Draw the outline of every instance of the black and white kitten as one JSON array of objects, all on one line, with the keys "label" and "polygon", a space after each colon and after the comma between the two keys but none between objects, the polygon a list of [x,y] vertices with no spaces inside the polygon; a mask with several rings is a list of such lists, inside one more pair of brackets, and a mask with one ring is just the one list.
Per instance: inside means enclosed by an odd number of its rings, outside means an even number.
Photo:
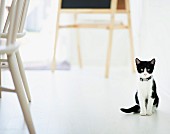
[{"label": "black and white kitten", "polygon": [[153,72],[155,64],[155,59],[153,59],[150,61],[141,61],[137,58],[135,59],[137,71],[139,75],[138,86],[137,93],[136,91],[135,99],[137,104],[136,105],[132,107],[127,109],[123,108],[119,109],[123,112],[128,113],[139,113],[144,116],[147,115],[152,115],[152,114],[156,109],[157,108],[159,103],[159,99],[156,90],[156,84],[154,79],[153,78]]}]

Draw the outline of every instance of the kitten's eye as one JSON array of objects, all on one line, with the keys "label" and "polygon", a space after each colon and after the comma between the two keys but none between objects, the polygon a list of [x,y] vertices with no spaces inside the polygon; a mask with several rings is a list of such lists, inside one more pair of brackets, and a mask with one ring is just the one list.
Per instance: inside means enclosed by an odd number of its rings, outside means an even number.
[{"label": "kitten's eye", "polygon": [[140,70],[143,71],[143,69]]},{"label": "kitten's eye", "polygon": [[150,69],[147,69],[147,71],[150,71]]}]

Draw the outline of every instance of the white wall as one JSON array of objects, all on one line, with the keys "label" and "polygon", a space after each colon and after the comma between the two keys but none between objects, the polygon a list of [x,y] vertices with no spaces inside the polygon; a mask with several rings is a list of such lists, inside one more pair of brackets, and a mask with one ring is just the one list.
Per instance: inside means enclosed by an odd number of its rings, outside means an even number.
[{"label": "white wall", "polygon": [[170,11],[170,1],[168,0],[153,0],[147,1],[149,0],[144,0],[142,3],[142,12],[141,19],[140,19],[142,23],[140,25],[139,39],[138,48],[137,46],[138,53],[136,53],[136,56],[144,60],[149,60],[152,58],[156,58],[155,79],[156,77],[158,88],[158,93],[161,89],[165,94],[170,97],[170,90],[166,88],[170,86],[169,80],[170,72],[170,61],[169,63],[170,52],[169,54],[170,46],[170,19],[169,15]]}]

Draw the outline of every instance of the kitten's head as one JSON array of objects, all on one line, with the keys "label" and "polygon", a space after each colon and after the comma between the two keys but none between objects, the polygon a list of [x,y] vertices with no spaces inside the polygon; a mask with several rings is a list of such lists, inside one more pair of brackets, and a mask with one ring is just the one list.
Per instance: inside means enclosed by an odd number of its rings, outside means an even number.
[{"label": "kitten's head", "polygon": [[153,59],[150,61],[140,61],[137,57],[135,60],[136,64],[136,67],[140,77],[143,78],[147,78],[151,76],[153,72],[155,63],[155,59]]}]

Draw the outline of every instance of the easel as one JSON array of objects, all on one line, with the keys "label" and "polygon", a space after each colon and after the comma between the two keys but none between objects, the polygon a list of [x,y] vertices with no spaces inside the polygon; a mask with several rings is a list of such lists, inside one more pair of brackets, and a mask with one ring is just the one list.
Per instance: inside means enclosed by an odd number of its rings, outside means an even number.
[{"label": "easel", "polygon": [[[110,65],[111,57],[112,43],[113,31],[116,29],[128,29],[129,33],[130,40],[131,58],[132,69],[133,71],[135,70],[134,65],[134,56],[133,39],[131,26],[130,9],[129,0],[111,0],[111,3],[110,8],[104,8],[96,9],[98,8],[93,9],[87,8],[64,8],[61,7],[62,3],[62,0],[59,0],[58,5],[57,20],[56,25],[56,29],[55,40],[53,57],[52,66],[52,71],[54,71],[56,66],[56,50],[59,32],[59,29],[62,28],[101,28],[108,29],[109,31],[109,43],[107,53],[106,64],[105,77],[108,78],[109,76]],[[110,14],[110,19],[109,23],[97,24],[80,24],[76,23],[78,14]],[[75,15],[75,24],[63,25],[61,25],[59,24],[60,20],[60,15],[63,13],[71,13]],[[123,14],[127,14],[128,22],[128,24],[126,25],[121,24],[115,25],[115,14],[118,14],[116,13]],[[78,38],[77,45],[78,51],[78,55],[80,68],[82,67],[81,54],[80,48],[79,37]],[[77,35],[79,35],[79,34],[77,30]]]}]

